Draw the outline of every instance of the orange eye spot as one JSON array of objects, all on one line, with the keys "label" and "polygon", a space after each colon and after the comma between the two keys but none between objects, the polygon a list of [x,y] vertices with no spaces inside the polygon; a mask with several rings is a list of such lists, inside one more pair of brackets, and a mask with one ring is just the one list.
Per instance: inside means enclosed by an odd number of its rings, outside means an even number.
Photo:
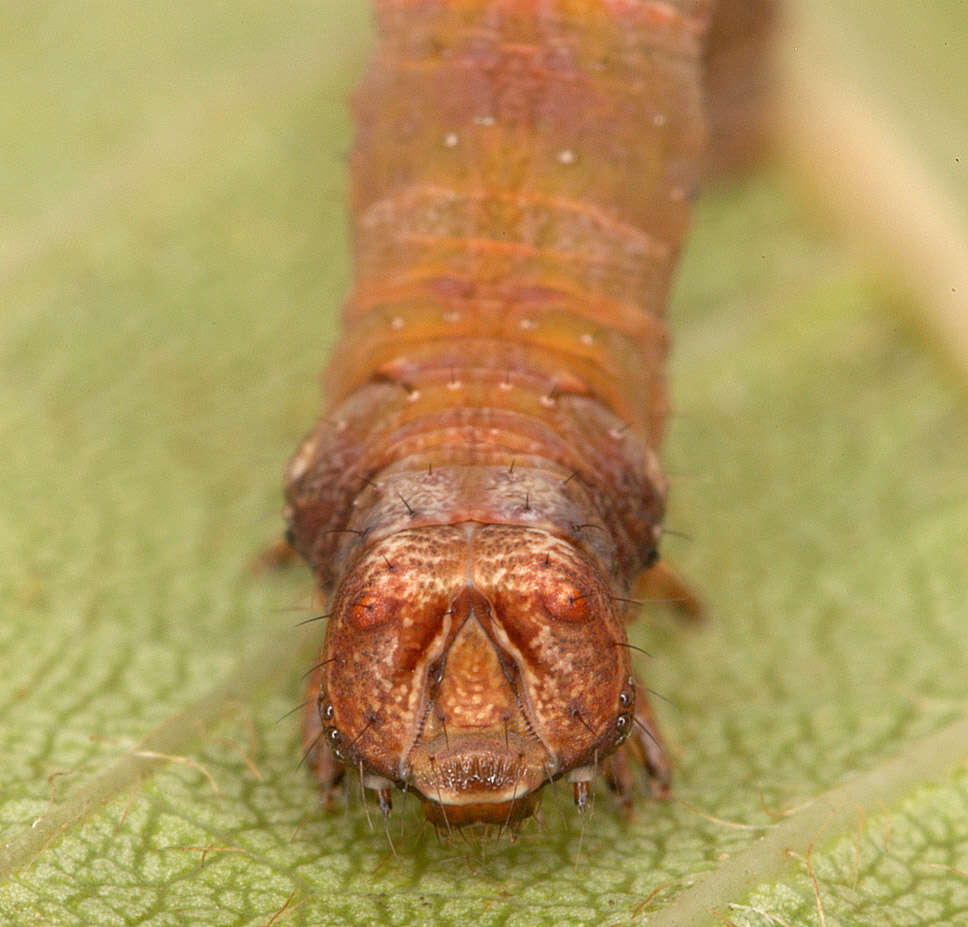
[{"label": "orange eye spot", "polygon": [[589,621],[593,616],[595,598],[593,594],[584,593],[577,587],[564,583],[552,585],[545,589],[542,598],[544,606],[551,617],[560,621],[579,623]]},{"label": "orange eye spot", "polygon": [[349,607],[349,617],[353,624],[362,629],[370,628],[384,623],[392,617],[393,608],[384,597],[373,595],[363,595],[351,603]]}]

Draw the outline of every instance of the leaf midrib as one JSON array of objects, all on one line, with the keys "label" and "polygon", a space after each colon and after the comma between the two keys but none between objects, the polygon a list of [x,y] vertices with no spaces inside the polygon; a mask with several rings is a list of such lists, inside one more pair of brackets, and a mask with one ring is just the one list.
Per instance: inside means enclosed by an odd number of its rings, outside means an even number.
[{"label": "leaf midrib", "polygon": [[939,780],[968,757],[968,717],[952,722],[934,733],[907,743],[903,750],[843,784],[820,794],[806,807],[785,820],[744,851],[703,876],[649,921],[650,927],[695,927],[711,922],[710,911],[725,907],[732,900],[746,896],[758,885],[776,877],[792,865],[790,854],[806,855],[813,844],[821,839],[826,846],[856,828],[857,819],[896,804],[918,788]]}]

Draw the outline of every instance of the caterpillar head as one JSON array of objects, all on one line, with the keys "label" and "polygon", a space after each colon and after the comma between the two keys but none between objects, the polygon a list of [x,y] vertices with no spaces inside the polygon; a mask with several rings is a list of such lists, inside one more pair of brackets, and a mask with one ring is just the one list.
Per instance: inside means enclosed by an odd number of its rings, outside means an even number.
[{"label": "caterpillar head", "polygon": [[391,784],[420,794],[428,818],[446,827],[476,822],[511,823],[532,814],[542,785],[565,775],[586,786],[599,762],[616,749],[630,731],[634,699],[624,632],[606,583],[595,564],[575,546],[544,531],[524,527],[469,523],[404,530],[373,545],[350,570],[338,588],[324,647],[318,706],[324,736],[341,762],[360,771],[365,783],[385,795]]}]

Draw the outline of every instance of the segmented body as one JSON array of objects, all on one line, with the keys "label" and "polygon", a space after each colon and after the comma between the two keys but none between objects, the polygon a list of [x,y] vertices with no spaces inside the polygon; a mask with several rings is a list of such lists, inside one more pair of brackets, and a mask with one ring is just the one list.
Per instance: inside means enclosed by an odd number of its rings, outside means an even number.
[{"label": "segmented body", "polygon": [[[667,488],[656,457],[667,412],[663,372],[667,342],[663,312],[700,168],[703,140],[702,65],[710,5],[706,0],[377,0],[379,44],[355,103],[358,131],[351,167],[356,277],[344,314],[345,335],[326,376],[329,410],[295,455],[287,472],[287,514],[293,546],[308,560],[334,604],[320,669],[313,677],[306,737],[322,783],[330,788],[346,764],[359,770],[387,808],[391,783],[423,794],[430,817],[450,823],[513,819],[529,813],[542,783],[569,773],[581,803],[589,777],[640,721],[633,749],[662,784],[666,773],[646,702],[631,677],[623,626],[631,585],[656,560]],[[626,765],[620,755],[606,772],[622,788]],[[320,733],[336,754],[312,746]]]}]

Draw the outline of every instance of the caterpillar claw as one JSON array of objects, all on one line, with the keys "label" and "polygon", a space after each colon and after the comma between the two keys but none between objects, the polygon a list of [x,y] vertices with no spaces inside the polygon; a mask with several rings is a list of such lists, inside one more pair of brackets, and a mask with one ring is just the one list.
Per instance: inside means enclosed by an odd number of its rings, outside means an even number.
[{"label": "caterpillar claw", "polygon": [[579,813],[584,814],[588,809],[590,802],[590,786],[588,780],[573,781],[573,790],[574,802]]}]

